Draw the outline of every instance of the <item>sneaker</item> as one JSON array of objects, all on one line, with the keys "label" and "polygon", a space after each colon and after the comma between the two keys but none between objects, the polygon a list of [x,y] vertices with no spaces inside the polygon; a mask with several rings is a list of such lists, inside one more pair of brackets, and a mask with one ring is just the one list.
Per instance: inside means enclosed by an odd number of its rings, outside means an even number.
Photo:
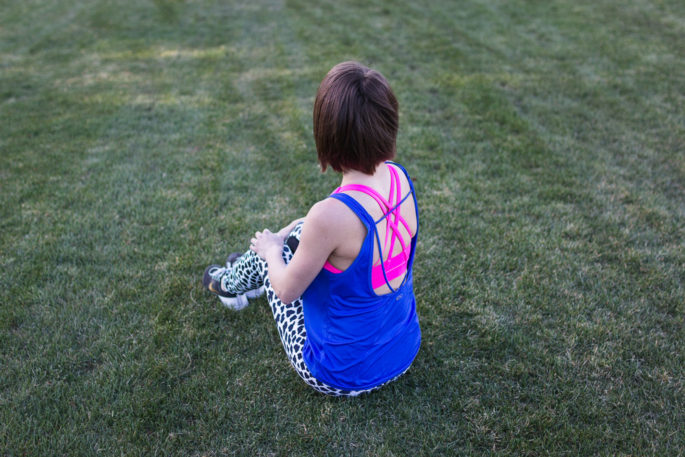
[{"label": "sneaker", "polygon": [[[244,254],[239,252],[236,252],[229,254],[226,260],[226,267],[231,269],[236,260],[240,258]],[[265,290],[264,286],[246,292],[245,294],[249,299],[257,298],[264,294]]]},{"label": "sneaker", "polygon": [[226,272],[228,268],[218,265],[211,265],[205,269],[203,277],[203,286],[209,291],[217,295],[224,306],[236,310],[240,310],[248,305],[248,299],[247,294],[237,295],[224,290],[221,283],[221,278]]}]

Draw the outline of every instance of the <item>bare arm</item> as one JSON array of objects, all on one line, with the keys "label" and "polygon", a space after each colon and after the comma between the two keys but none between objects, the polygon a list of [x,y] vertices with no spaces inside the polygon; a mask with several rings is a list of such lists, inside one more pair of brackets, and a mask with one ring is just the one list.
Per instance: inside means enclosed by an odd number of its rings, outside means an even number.
[{"label": "bare arm", "polygon": [[[304,220],[303,230],[297,250],[290,263],[286,265],[282,258],[283,240],[280,235],[287,227],[275,234],[267,230],[257,232],[252,240],[251,249],[267,262],[269,269],[269,278],[276,294],[284,303],[289,303],[301,296],[321,270],[328,257],[335,249],[338,242],[336,235],[340,231],[336,230],[338,214],[330,202],[325,201],[315,204]],[[299,221],[294,221],[293,227]]]}]

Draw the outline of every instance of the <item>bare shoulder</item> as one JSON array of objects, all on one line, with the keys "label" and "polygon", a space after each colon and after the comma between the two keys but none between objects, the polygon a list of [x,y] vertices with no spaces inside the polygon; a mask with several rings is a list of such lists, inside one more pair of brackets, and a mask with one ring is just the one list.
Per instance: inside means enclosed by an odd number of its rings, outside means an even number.
[{"label": "bare shoulder", "polygon": [[358,252],[361,242],[366,234],[366,229],[362,222],[346,204],[334,198],[328,198],[317,203],[312,207],[305,220],[301,241],[317,243],[328,247],[328,254],[339,255],[348,253],[353,256]]},{"label": "bare shoulder", "polygon": [[355,222],[356,218],[354,214],[345,204],[334,198],[329,198],[320,201],[313,205],[306,217],[306,225],[319,230],[338,232],[345,227]]},{"label": "bare shoulder", "polygon": [[359,252],[363,240],[366,235],[366,227],[351,209],[344,203],[334,198],[330,198],[319,202],[312,207],[306,218],[302,233],[301,242],[317,244],[326,250],[326,256],[337,268],[344,269],[350,265]]}]

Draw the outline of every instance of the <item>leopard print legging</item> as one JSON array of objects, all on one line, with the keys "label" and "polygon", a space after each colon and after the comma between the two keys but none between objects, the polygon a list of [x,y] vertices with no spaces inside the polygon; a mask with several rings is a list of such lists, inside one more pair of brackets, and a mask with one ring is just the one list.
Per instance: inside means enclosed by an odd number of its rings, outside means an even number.
[{"label": "leopard print legging", "polygon": [[[268,276],[268,267],[265,261],[251,251],[247,252],[234,262],[230,271],[222,277],[222,282],[225,289],[232,293],[240,294],[264,286],[267,298],[271,308],[285,352],[292,366],[305,383],[317,391],[327,395],[338,396],[354,396],[377,389],[397,378],[392,379],[381,385],[366,390],[345,390],[330,386],[316,379],[310,372],[303,359],[303,350],[306,337],[302,300],[299,298],[288,304],[283,303],[275,294]],[[302,222],[295,227],[286,240],[283,249],[283,258],[285,262],[289,263],[299,242],[302,229]]]}]

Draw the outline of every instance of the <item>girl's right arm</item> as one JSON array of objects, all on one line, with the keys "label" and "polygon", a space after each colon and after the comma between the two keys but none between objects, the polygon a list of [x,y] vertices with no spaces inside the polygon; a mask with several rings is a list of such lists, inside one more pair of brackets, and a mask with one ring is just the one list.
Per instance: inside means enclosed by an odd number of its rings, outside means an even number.
[{"label": "girl's right arm", "polygon": [[301,296],[321,270],[329,255],[334,251],[345,232],[341,218],[345,217],[337,208],[338,200],[324,200],[314,205],[306,217],[301,237],[296,251],[290,263],[286,265],[282,256],[282,249],[281,230],[277,235],[266,230],[255,233],[255,237],[251,241],[251,249],[267,262],[269,270],[269,277],[275,293],[284,303],[289,303]]}]

